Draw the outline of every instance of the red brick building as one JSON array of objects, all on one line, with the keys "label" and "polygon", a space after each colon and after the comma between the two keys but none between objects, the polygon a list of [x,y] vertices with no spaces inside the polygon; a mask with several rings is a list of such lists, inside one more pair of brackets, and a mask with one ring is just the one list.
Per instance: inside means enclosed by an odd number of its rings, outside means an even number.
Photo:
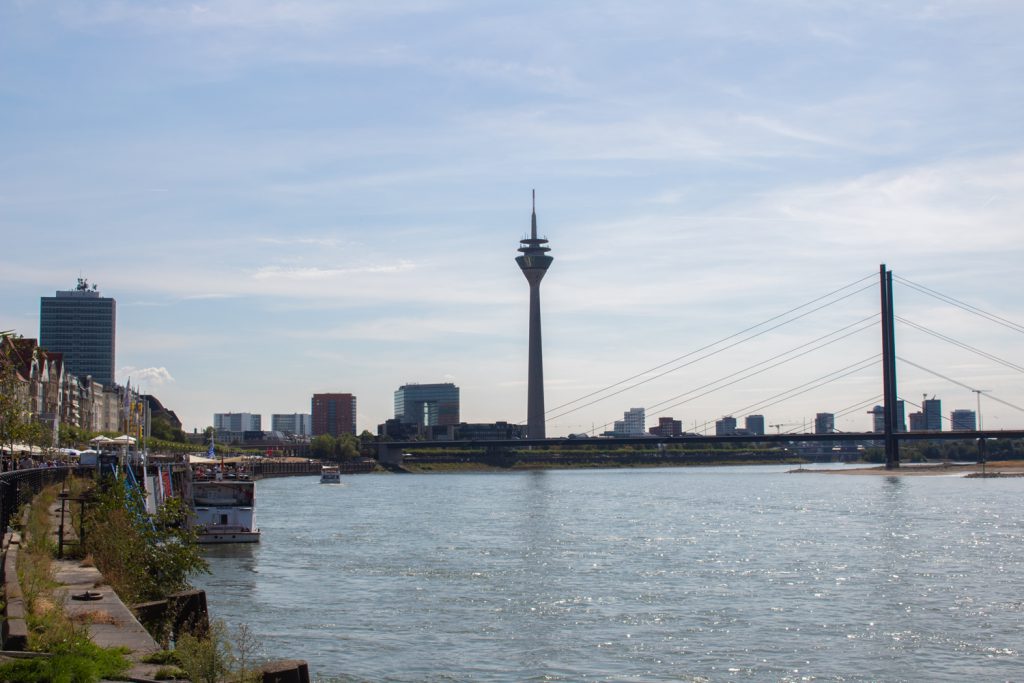
[{"label": "red brick building", "polygon": [[356,434],[356,397],[348,393],[324,393],[322,394],[314,394],[312,398],[312,435],[329,434],[333,436],[338,436],[343,433]]}]

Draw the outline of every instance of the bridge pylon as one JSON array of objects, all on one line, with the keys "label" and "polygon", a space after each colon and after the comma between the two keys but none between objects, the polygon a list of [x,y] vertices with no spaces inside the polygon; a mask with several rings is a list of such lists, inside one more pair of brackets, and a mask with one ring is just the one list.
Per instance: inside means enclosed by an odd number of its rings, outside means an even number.
[{"label": "bridge pylon", "polygon": [[898,421],[897,412],[897,386],[895,356],[894,316],[892,290],[892,271],[886,269],[885,264],[880,264],[880,273],[883,384],[884,440],[887,469],[895,469],[900,467],[899,441],[896,435]]}]

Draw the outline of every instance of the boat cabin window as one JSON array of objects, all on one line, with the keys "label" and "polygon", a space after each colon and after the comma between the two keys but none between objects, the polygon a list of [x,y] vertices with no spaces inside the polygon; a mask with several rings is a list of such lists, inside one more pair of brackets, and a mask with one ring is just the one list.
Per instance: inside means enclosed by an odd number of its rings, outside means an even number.
[{"label": "boat cabin window", "polygon": [[228,516],[225,514],[221,514],[220,517],[220,524],[223,525],[227,525],[228,521]]}]

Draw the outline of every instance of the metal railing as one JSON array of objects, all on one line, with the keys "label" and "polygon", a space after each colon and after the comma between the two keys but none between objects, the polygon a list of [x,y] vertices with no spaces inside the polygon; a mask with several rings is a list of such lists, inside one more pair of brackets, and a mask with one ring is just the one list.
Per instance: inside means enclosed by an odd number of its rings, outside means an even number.
[{"label": "metal railing", "polygon": [[72,474],[90,474],[96,470],[91,467],[46,467],[4,472],[0,475],[0,533],[6,533],[11,522],[17,514],[20,507],[31,500],[37,493],[45,487],[62,481]]}]

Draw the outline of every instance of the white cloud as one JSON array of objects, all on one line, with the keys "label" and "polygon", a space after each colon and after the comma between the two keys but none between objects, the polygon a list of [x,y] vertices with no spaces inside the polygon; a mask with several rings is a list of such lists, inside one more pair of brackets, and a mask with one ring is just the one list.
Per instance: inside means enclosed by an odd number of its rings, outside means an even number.
[{"label": "white cloud", "polygon": [[158,386],[174,382],[175,379],[165,367],[155,367],[139,368],[128,366],[118,369],[118,376],[123,378],[123,382],[131,381],[133,386],[146,388],[151,385],[156,385]]}]

